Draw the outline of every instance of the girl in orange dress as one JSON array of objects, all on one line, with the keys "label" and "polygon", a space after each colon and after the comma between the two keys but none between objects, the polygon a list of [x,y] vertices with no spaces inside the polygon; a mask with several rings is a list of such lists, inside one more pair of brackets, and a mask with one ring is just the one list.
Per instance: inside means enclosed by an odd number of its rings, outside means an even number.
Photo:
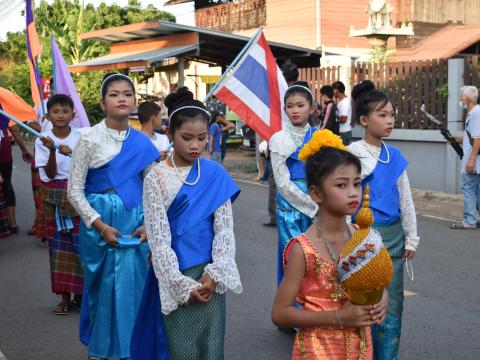
[{"label": "girl in orange dress", "polygon": [[[279,327],[298,328],[294,344],[292,359],[367,360],[372,358],[372,345],[369,325],[382,322],[386,315],[388,296],[386,291],[380,303],[373,305],[355,305],[348,301],[346,294],[338,280],[336,263],[339,255],[355,229],[347,224],[346,217],[355,213],[360,204],[362,193],[360,172],[361,166],[358,159],[346,150],[339,137],[324,129],[325,135],[311,140],[324,143],[318,152],[313,154],[308,142],[300,154],[306,161],[307,182],[310,196],[319,206],[318,218],[306,232],[291,240],[284,253],[285,276],[277,292],[272,309],[272,320]],[[301,308],[295,306],[297,301]]]}]

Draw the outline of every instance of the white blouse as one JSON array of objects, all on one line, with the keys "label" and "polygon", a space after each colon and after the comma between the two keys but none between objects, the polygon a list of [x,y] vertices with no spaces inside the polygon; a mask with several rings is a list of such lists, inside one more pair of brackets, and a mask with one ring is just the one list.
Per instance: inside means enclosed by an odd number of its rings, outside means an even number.
[{"label": "white blouse", "polygon": [[309,195],[303,192],[300,188],[290,181],[290,172],[286,164],[286,162],[290,155],[296,151],[297,147],[302,145],[304,139],[307,132],[311,129],[309,124],[302,128],[295,127],[288,123],[284,129],[274,134],[271,138],[269,143],[273,173],[277,188],[281,195],[297,210],[311,218],[315,217],[318,211],[318,205],[313,201]]},{"label": "white blouse", "polygon": [[[415,209],[410,186],[406,170],[405,170],[398,179],[397,184],[400,200],[400,216],[403,229],[404,229],[406,242],[405,243],[405,249],[409,250],[416,251],[419,243],[419,238],[417,234],[417,222]],[[377,164],[378,158],[381,153],[381,148],[368,144],[362,140],[350,144],[349,150],[360,159],[362,167],[361,176],[364,178],[373,172]]]},{"label": "white blouse", "polygon": [[123,141],[126,137],[128,131],[119,132],[113,129],[108,128],[104,120],[93,127],[79,129],[81,135],[76,147],[73,152],[71,163],[71,167],[67,191],[67,196],[69,201],[83,220],[87,227],[91,227],[93,222],[100,217],[97,211],[90,205],[85,196],[85,183],[89,168],[98,168],[104,165],[114,158],[121,150]]},{"label": "white blouse", "polygon": [[[162,162],[153,166],[144,180],[144,193],[143,197],[145,217],[145,223],[149,245],[152,252],[152,264],[158,280],[159,292],[161,301],[162,313],[166,315],[175,310],[181,305],[187,303],[193,290],[201,284],[180,272],[178,260],[175,252],[171,246],[171,233],[167,215],[167,211],[183,184],[182,180],[186,179],[192,167],[186,167],[175,169]],[[205,267],[204,272],[210,275],[216,283],[216,293],[224,293],[228,288],[235,293],[243,292],[238,269],[235,260],[235,240],[233,228],[233,218],[231,201],[229,200],[214,212],[214,237],[212,247],[212,262]]]}]

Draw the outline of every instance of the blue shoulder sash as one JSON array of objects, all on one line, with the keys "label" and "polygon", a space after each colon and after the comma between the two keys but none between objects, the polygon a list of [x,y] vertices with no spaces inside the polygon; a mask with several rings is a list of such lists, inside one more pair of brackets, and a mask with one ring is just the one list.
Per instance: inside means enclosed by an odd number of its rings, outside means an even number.
[{"label": "blue shoulder sash", "polygon": [[[172,247],[175,251],[179,262],[179,271],[210,261],[211,257],[212,241],[214,236],[213,225],[213,213],[230,198],[233,202],[241,191],[222,166],[216,163],[202,158],[200,162],[200,168],[201,174],[199,182],[194,186],[183,185],[167,211],[172,239]],[[193,166],[187,178],[186,182],[194,182],[197,176],[197,167]]]},{"label": "blue shoulder sash", "polygon": [[[178,259],[180,271],[210,261],[211,257],[212,242],[214,237],[213,224],[213,216],[215,211],[229,199],[233,202],[241,191],[223,167],[217,163],[201,158],[200,163],[201,174],[199,182],[195,186],[183,185],[167,211],[172,239],[172,247],[175,251]],[[150,267],[132,336],[130,351],[131,360],[169,360],[168,343],[164,330],[158,286],[158,281],[153,270],[153,266]],[[193,166],[186,180],[188,182],[194,182],[197,177],[197,167]]]},{"label": "blue shoulder sash", "polygon": [[389,157],[389,162],[385,164],[379,161],[372,173],[367,176],[363,181],[363,188],[368,184],[370,188],[370,206],[374,215],[375,223],[380,224],[388,224],[398,220],[400,213],[400,204],[399,193],[397,183],[399,178],[407,167],[408,162],[397,148],[386,144],[382,149],[379,159],[387,160],[387,154],[385,147],[388,149]]},{"label": "blue shoulder sash", "polygon": [[87,176],[85,187],[85,191],[91,193],[101,193],[113,188],[122,200],[126,208],[130,210],[142,204],[143,183],[142,176],[142,171],[150,164],[159,158],[160,154],[150,140],[145,135],[140,132],[130,128],[127,138],[123,143],[120,153],[114,157],[111,161],[97,169],[90,169]]},{"label": "blue shoulder sash", "polygon": [[299,153],[304,144],[311,140],[313,133],[318,129],[311,127],[310,128],[305,135],[302,146],[297,147],[296,151],[290,155],[286,162],[288,168],[290,173],[290,180],[296,180],[305,179],[306,177],[305,166],[304,162],[299,159],[298,156]]}]

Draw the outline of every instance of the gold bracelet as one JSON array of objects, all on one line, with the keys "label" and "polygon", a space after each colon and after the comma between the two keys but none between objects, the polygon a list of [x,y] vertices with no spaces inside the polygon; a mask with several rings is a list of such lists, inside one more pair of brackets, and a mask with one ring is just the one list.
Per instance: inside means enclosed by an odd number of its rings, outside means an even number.
[{"label": "gold bracelet", "polygon": [[338,313],[338,309],[336,309],[335,312],[336,318],[340,328],[343,329],[343,325],[339,315]]},{"label": "gold bracelet", "polygon": [[104,231],[110,226],[106,224],[105,225],[101,232],[101,236],[103,237],[104,235]]}]

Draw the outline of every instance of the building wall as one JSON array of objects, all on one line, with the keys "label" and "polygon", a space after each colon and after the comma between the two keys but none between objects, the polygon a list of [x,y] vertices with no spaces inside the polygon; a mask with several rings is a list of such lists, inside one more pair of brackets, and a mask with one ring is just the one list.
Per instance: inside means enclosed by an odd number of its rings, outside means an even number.
[{"label": "building wall", "polygon": [[413,7],[414,11],[414,21],[437,23],[445,23],[451,21],[455,23],[460,22],[466,24],[476,24],[480,23],[480,0],[408,0],[414,3]]},{"label": "building wall", "polygon": [[316,6],[316,0],[298,0],[294,1],[288,0],[266,0],[267,12],[265,30],[265,34],[268,40],[280,42],[308,48],[316,48],[316,14],[315,10]]}]

